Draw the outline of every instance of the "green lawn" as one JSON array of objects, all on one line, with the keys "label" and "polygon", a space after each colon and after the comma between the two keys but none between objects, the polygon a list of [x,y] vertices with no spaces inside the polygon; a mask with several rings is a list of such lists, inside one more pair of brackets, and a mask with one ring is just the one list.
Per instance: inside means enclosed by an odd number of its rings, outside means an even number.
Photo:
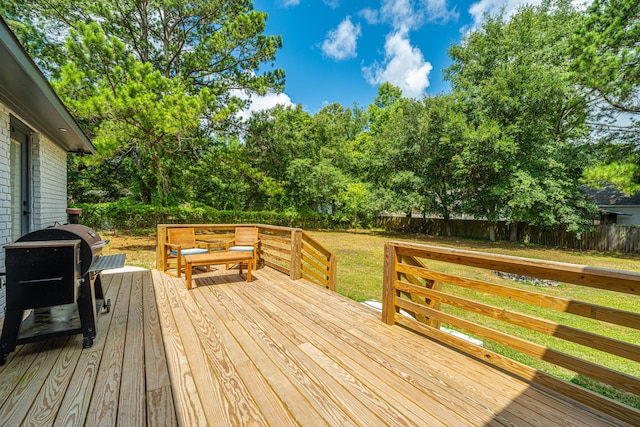
[{"label": "green lawn", "polygon": [[[507,242],[492,242],[428,236],[416,234],[406,234],[375,232],[314,232],[309,233],[338,257],[338,273],[337,278],[338,292],[358,301],[373,299],[380,300],[382,295],[382,286],[384,242],[390,240],[399,240],[439,246],[495,253],[515,256],[602,267],[621,270],[640,271],[640,255],[587,252],[554,249]],[[441,264],[443,272],[453,272],[466,267]],[[629,304],[631,308],[635,307],[635,311],[640,311],[637,301],[631,300]],[[592,293],[604,298],[611,298],[610,293],[605,296],[595,289]],[[479,273],[484,280],[494,275],[475,272],[476,277]],[[556,290],[566,296],[567,288]],[[585,296],[587,301],[592,301],[592,294]]]}]

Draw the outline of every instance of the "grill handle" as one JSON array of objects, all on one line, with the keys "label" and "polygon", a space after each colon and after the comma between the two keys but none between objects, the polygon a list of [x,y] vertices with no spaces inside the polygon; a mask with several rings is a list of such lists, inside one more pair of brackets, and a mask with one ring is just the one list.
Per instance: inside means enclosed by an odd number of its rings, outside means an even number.
[{"label": "grill handle", "polygon": [[106,239],[97,242],[91,246],[92,250],[100,249],[106,246],[110,241],[111,240]]},{"label": "grill handle", "polygon": [[39,283],[43,282],[62,281],[64,277],[57,277],[53,278],[38,279],[28,280],[21,280],[17,283],[22,284]]}]

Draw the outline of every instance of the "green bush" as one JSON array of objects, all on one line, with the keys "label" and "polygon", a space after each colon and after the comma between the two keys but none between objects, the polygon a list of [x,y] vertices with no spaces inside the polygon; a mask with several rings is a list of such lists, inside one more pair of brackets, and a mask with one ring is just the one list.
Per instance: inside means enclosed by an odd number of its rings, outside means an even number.
[{"label": "green bush", "polygon": [[186,205],[178,207],[162,207],[133,203],[126,200],[115,202],[88,204],[77,204],[73,205],[83,210],[80,221],[84,225],[101,230],[109,230],[113,229],[130,230],[156,228],[157,224],[184,223],[203,224],[201,223],[216,224],[249,223],[264,224],[312,229],[337,229],[349,227],[349,221],[343,217],[307,212],[302,213],[293,211],[282,212],[268,211],[242,211],[218,210],[210,207]]}]

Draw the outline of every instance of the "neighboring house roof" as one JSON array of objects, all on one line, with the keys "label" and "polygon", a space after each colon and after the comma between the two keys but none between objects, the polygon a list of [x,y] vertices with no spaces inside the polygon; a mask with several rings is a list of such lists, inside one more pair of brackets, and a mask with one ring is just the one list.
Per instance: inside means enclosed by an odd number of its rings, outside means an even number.
[{"label": "neighboring house roof", "polygon": [[607,188],[600,189],[586,188],[585,193],[600,207],[629,206],[627,207],[636,206],[640,206],[640,192],[637,193],[630,196],[623,193],[612,187],[605,187]]},{"label": "neighboring house roof", "polygon": [[44,75],[26,52],[4,20],[0,16],[0,56],[2,63],[0,70],[0,101],[6,105],[22,118],[37,127],[37,131],[42,133],[57,144],[71,152],[92,153],[96,150],[55,92]]}]

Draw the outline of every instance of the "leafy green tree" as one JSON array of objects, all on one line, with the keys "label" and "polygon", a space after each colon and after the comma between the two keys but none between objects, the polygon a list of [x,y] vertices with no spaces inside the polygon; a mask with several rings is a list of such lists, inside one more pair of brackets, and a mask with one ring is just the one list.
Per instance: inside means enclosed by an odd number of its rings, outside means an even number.
[{"label": "leafy green tree", "polygon": [[366,126],[367,120],[365,112],[356,105],[351,108],[345,108],[339,104],[335,103],[324,107],[312,117],[314,141],[316,148],[315,154],[318,159],[328,158],[332,160],[333,164],[346,173],[354,173],[356,153],[354,152],[356,139]]},{"label": "leafy green tree", "polygon": [[640,3],[635,0],[594,0],[587,10],[587,14],[577,29],[572,48],[576,57],[572,65],[583,85],[593,90],[609,104],[618,110],[636,114],[640,113],[640,100],[639,96],[640,82],[640,43]]},{"label": "leafy green tree", "polygon": [[467,133],[467,122],[463,111],[456,99],[448,95],[428,97],[420,101],[402,98],[400,90],[388,84],[381,86],[379,95],[369,109],[370,125],[368,132],[359,139],[366,141],[364,165],[365,176],[373,182],[375,197],[380,207],[390,210],[402,210],[409,212],[420,207],[424,220],[428,214],[439,214],[445,219],[447,234],[451,233],[449,220],[453,214],[460,211],[460,193],[457,168],[462,167],[458,161]]},{"label": "leafy green tree", "polygon": [[104,158],[113,158],[120,153],[126,153],[136,166],[135,178],[142,200],[147,203],[153,202],[161,204],[175,202],[177,198],[176,190],[179,179],[174,179],[180,165],[176,160],[188,152],[180,142],[190,139],[197,131],[200,125],[199,115],[210,93],[206,89],[194,94],[189,93],[186,83],[178,77],[168,78],[152,68],[151,64],[138,61],[131,54],[127,54],[125,45],[115,38],[106,38],[98,24],[78,25],[80,32],[73,29],[67,43],[67,50],[74,61],[66,63],[61,70],[61,79],[54,82],[54,88],[61,94],[74,94],[73,98],[65,95],[66,105],[92,130],[94,143]]},{"label": "leafy green tree", "polygon": [[289,191],[296,202],[299,208],[308,208],[313,211],[325,213],[332,213],[340,201],[338,197],[346,187],[349,180],[340,168],[336,167],[330,158],[316,159],[306,157],[294,159],[288,167],[287,173],[290,183]]},{"label": "leafy green tree", "polygon": [[359,182],[350,182],[342,192],[340,199],[343,204],[341,211],[351,219],[351,226],[356,229],[361,223],[370,224],[373,216],[376,213],[371,191],[367,184]]},{"label": "leafy green tree", "polygon": [[67,156],[67,176],[68,198],[71,203],[93,203],[97,200],[112,202],[123,198],[132,196],[135,183],[132,179],[135,175],[135,167],[130,159],[124,158],[105,159],[100,163],[84,161],[84,157],[76,156]]},{"label": "leafy green tree", "polygon": [[312,146],[312,118],[301,106],[289,107],[278,105],[272,109],[258,112],[253,114],[248,123],[244,140],[248,158],[251,165],[265,174],[262,181],[256,184],[263,189],[266,197],[263,203],[258,205],[266,208],[283,210],[293,207],[305,206],[305,202],[292,193],[290,165],[294,160],[304,158],[313,151]]},{"label": "leafy green tree", "polygon": [[280,188],[276,186],[271,189],[269,180],[264,173],[252,166],[247,151],[244,146],[237,138],[220,138],[211,142],[207,147],[201,147],[195,154],[195,161],[184,167],[183,181],[188,184],[185,188],[185,198],[193,204],[201,203],[222,210],[246,210],[264,208],[264,199],[265,195],[279,194]]},{"label": "leafy green tree", "polygon": [[501,126],[496,121],[488,119],[470,127],[459,155],[454,158],[456,164],[454,168],[457,181],[460,185],[459,190],[462,211],[477,218],[485,218],[490,222],[489,235],[491,242],[496,239],[495,225],[504,215],[505,206],[511,195],[509,191],[510,183],[510,169],[514,163],[517,152],[517,146],[511,137],[501,130]]},{"label": "leafy green tree", "polygon": [[86,130],[94,139],[101,155],[111,157],[123,153],[132,158],[136,166],[139,200],[161,204],[178,203],[183,196],[182,170],[194,160],[192,154],[207,146],[209,140],[232,130],[236,120],[234,115],[245,103],[244,98],[233,95],[240,91],[261,94],[282,89],[284,74],[282,70],[263,71],[261,65],[272,61],[281,44],[280,36],[263,36],[267,14],[253,10],[253,2],[248,0],[224,2],[173,0],[144,1],[122,0],[115,3],[104,0],[65,0],[5,1],[1,4],[22,40],[36,33],[41,47],[34,46],[33,56],[45,55],[46,70],[53,79],[55,88]]},{"label": "leafy green tree", "polygon": [[579,179],[586,162],[578,143],[587,133],[585,122],[588,110],[586,99],[571,81],[568,68],[570,62],[568,33],[579,23],[579,15],[568,2],[564,0],[521,8],[508,22],[503,15],[488,17],[480,30],[471,33],[459,44],[449,50],[454,63],[446,72],[457,97],[463,101],[472,128],[462,156],[467,169],[458,168],[466,195],[466,209],[468,213],[486,218],[493,223],[503,218],[512,224],[511,239],[515,238],[519,223],[550,227],[566,226],[571,230],[580,230],[587,225],[591,206],[579,189]]},{"label": "leafy green tree", "polygon": [[299,106],[293,107],[277,106],[270,110],[256,113],[250,119],[245,143],[251,163],[255,168],[264,172],[264,179],[269,178],[270,182],[277,183],[282,192],[270,202],[280,208],[329,212],[336,212],[346,203],[340,199],[351,180],[356,161],[354,143],[356,137],[365,123],[364,116],[361,110],[355,106],[351,109],[345,108],[338,104],[333,104],[325,107],[312,117]]},{"label": "leafy green tree", "polygon": [[404,137],[404,132],[409,129],[405,126],[402,108],[406,100],[402,98],[402,91],[398,88],[389,83],[383,83],[379,88],[373,103],[369,105],[366,114],[367,121],[362,131],[354,140],[354,176],[370,185],[372,196],[375,204],[372,208],[378,211],[401,211],[410,212],[413,207],[418,205],[414,192],[411,186],[403,176],[396,174],[395,169],[398,159],[398,149]]},{"label": "leafy green tree", "polygon": [[[615,156],[609,156],[585,173],[585,179],[591,186],[600,187],[611,185],[628,194],[632,194],[640,190],[640,165],[636,149],[628,151],[626,147],[640,145],[639,119],[640,109],[640,43],[640,4],[635,0],[595,0],[587,10],[585,17],[576,31],[572,44],[572,51],[575,57],[572,67],[578,82],[589,91],[597,107],[594,126],[612,146],[608,153],[615,151]],[[627,120],[620,122],[619,117],[621,112]]]},{"label": "leafy green tree", "polygon": [[423,206],[423,212],[430,212],[438,214],[444,219],[446,234],[451,236],[450,221],[452,214],[460,212],[460,194],[457,168],[461,166],[458,160],[468,132],[467,121],[459,102],[449,95],[440,95],[435,97],[425,98],[422,103],[423,107],[419,117],[417,143],[404,154],[406,158],[415,159],[411,163],[415,168],[414,173],[420,177]]},{"label": "leafy green tree", "polygon": [[585,182],[592,187],[597,188],[603,188],[609,186],[613,186],[624,194],[628,195],[632,195],[640,191],[640,166],[636,163],[615,161],[617,162],[597,165],[585,171],[584,178]]}]

